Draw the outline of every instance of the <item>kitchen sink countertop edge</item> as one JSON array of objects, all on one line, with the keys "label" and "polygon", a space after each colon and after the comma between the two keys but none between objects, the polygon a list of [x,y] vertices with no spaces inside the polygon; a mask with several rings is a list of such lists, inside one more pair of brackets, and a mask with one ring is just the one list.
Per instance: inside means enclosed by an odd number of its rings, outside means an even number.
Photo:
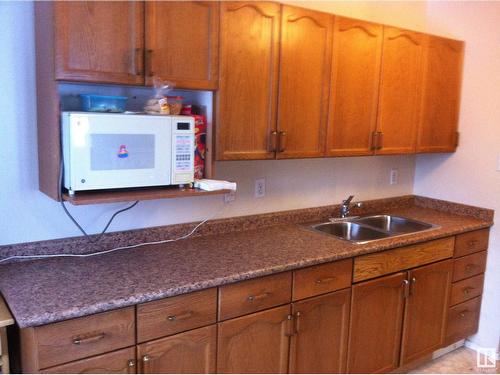
[{"label": "kitchen sink countertop edge", "polygon": [[391,208],[382,213],[402,216],[438,225],[436,229],[398,237],[393,237],[362,244],[356,244],[314,231],[297,224],[283,224],[243,231],[202,236],[165,244],[148,246],[87,258],[56,258],[7,264],[0,266],[0,290],[8,304],[14,317],[21,328],[41,325],[115,309],[262,276],[413,244],[454,235],[491,226],[493,221],[449,213],[419,206]]}]

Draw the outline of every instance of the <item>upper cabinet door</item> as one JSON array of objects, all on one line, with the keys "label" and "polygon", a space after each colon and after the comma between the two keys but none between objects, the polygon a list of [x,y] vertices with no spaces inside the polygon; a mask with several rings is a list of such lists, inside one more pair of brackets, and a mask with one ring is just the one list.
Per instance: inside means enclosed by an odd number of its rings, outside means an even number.
[{"label": "upper cabinet door", "polygon": [[372,154],[372,135],[376,127],[381,55],[383,36],[383,26],[376,24],[340,17],[336,17],[334,31],[331,92],[327,152],[331,156],[343,156],[366,155]]},{"label": "upper cabinet door", "polygon": [[279,50],[280,5],[276,3],[258,2],[221,2],[220,31],[220,77],[219,92],[217,93],[216,156],[217,160],[270,159],[275,157],[275,147],[276,135],[271,134],[276,131],[276,111]]},{"label": "upper cabinet door", "polygon": [[282,6],[282,12],[280,78],[278,116],[279,146],[278,158],[320,157],[325,154],[329,89],[331,66],[331,53],[334,17],[329,14],[288,6]]},{"label": "upper cabinet door", "polygon": [[459,111],[463,55],[463,42],[429,35],[427,52],[424,70],[424,81],[422,105],[418,135],[417,152],[454,152],[457,145],[457,131]]},{"label": "upper cabinet door", "polygon": [[55,4],[55,78],[59,80],[67,80],[93,82],[132,84],[144,84],[143,62],[144,26],[144,2],[96,2],[90,1],[80,2],[62,1]]},{"label": "upper cabinet door", "polygon": [[192,1],[171,1],[160,2],[152,1],[146,3],[146,84],[152,84],[152,79],[154,75],[173,82],[177,88],[213,90],[218,88],[218,51],[219,7],[218,2]]},{"label": "upper cabinet door", "polygon": [[424,49],[424,35],[419,33],[390,27],[384,27],[384,36],[380,84],[377,131],[378,141],[376,154],[399,154],[415,152],[415,143],[418,120],[418,110],[421,86],[421,73],[422,57]]}]

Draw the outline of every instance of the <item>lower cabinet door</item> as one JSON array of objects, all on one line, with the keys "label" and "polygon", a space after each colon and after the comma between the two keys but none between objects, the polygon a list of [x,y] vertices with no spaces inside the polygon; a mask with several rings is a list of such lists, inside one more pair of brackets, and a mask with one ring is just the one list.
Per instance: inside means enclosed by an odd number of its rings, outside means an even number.
[{"label": "lower cabinet door", "polygon": [[290,306],[287,305],[229,320],[219,323],[217,359],[217,373],[286,373],[288,369],[289,347],[289,336],[291,331]]},{"label": "lower cabinet door", "polygon": [[138,359],[141,372],[146,374],[167,373],[215,373],[216,345],[216,326],[212,325],[160,339],[148,342],[138,345]]},{"label": "lower cabinet door", "polygon": [[62,373],[67,374],[131,374],[136,373],[135,346],[113,352],[85,359],[54,367],[41,371],[41,373],[52,374]]},{"label": "lower cabinet door", "polygon": [[291,340],[290,361],[290,373],[345,373],[346,364],[349,314],[351,291],[348,289],[293,303],[293,312],[295,329]]},{"label": "lower cabinet door", "polygon": [[441,347],[444,342],[446,326],[446,316],[448,308],[453,266],[453,260],[447,260],[411,270],[409,277],[410,287],[405,312],[402,344],[401,365],[406,364]]},{"label": "lower cabinet door", "polygon": [[348,353],[347,373],[386,373],[398,367],[399,359],[404,302],[404,294],[407,287],[406,273],[402,272],[357,284],[352,287],[351,314]]}]

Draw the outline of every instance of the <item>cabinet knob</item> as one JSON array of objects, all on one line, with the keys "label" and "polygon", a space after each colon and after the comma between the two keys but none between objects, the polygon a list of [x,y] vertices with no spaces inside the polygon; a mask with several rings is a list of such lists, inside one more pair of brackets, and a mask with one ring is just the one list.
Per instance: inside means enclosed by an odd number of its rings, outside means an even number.
[{"label": "cabinet knob", "polygon": [[193,311],[188,311],[179,315],[171,315],[167,317],[167,320],[171,322],[178,321],[176,320],[181,320],[189,318],[193,315]]},{"label": "cabinet knob", "polygon": [[269,292],[265,292],[258,295],[249,295],[247,298],[248,301],[251,302],[258,301],[266,298],[272,294]]},{"label": "cabinet knob", "polygon": [[130,359],[129,361],[128,359],[127,366],[130,368],[135,366],[135,361],[134,359]]},{"label": "cabinet knob", "polygon": [[150,361],[150,357],[148,355],[144,355],[142,358],[143,363],[144,362],[148,362]]},{"label": "cabinet knob", "polygon": [[314,282],[317,284],[322,284],[331,282],[335,280],[337,278],[333,277],[325,277],[327,278],[318,279]]},{"label": "cabinet knob", "polygon": [[284,152],[286,148],[286,135],[287,135],[285,131],[280,131],[279,134],[279,152]]}]

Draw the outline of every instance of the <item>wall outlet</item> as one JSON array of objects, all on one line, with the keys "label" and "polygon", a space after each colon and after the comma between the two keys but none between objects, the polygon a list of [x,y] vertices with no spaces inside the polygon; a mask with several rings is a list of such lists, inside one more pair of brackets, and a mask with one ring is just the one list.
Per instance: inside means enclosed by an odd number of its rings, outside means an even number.
[{"label": "wall outlet", "polygon": [[398,169],[394,168],[390,170],[390,181],[389,179],[390,185],[394,185],[398,184],[399,177],[398,174]]},{"label": "wall outlet", "polygon": [[265,180],[266,179],[263,178],[255,180],[255,190],[254,194],[255,198],[261,198],[265,196],[266,190]]},{"label": "wall outlet", "polygon": [[233,202],[236,198],[236,191],[231,191],[231,192],[224,194],[224,202],[226,203]]}]

